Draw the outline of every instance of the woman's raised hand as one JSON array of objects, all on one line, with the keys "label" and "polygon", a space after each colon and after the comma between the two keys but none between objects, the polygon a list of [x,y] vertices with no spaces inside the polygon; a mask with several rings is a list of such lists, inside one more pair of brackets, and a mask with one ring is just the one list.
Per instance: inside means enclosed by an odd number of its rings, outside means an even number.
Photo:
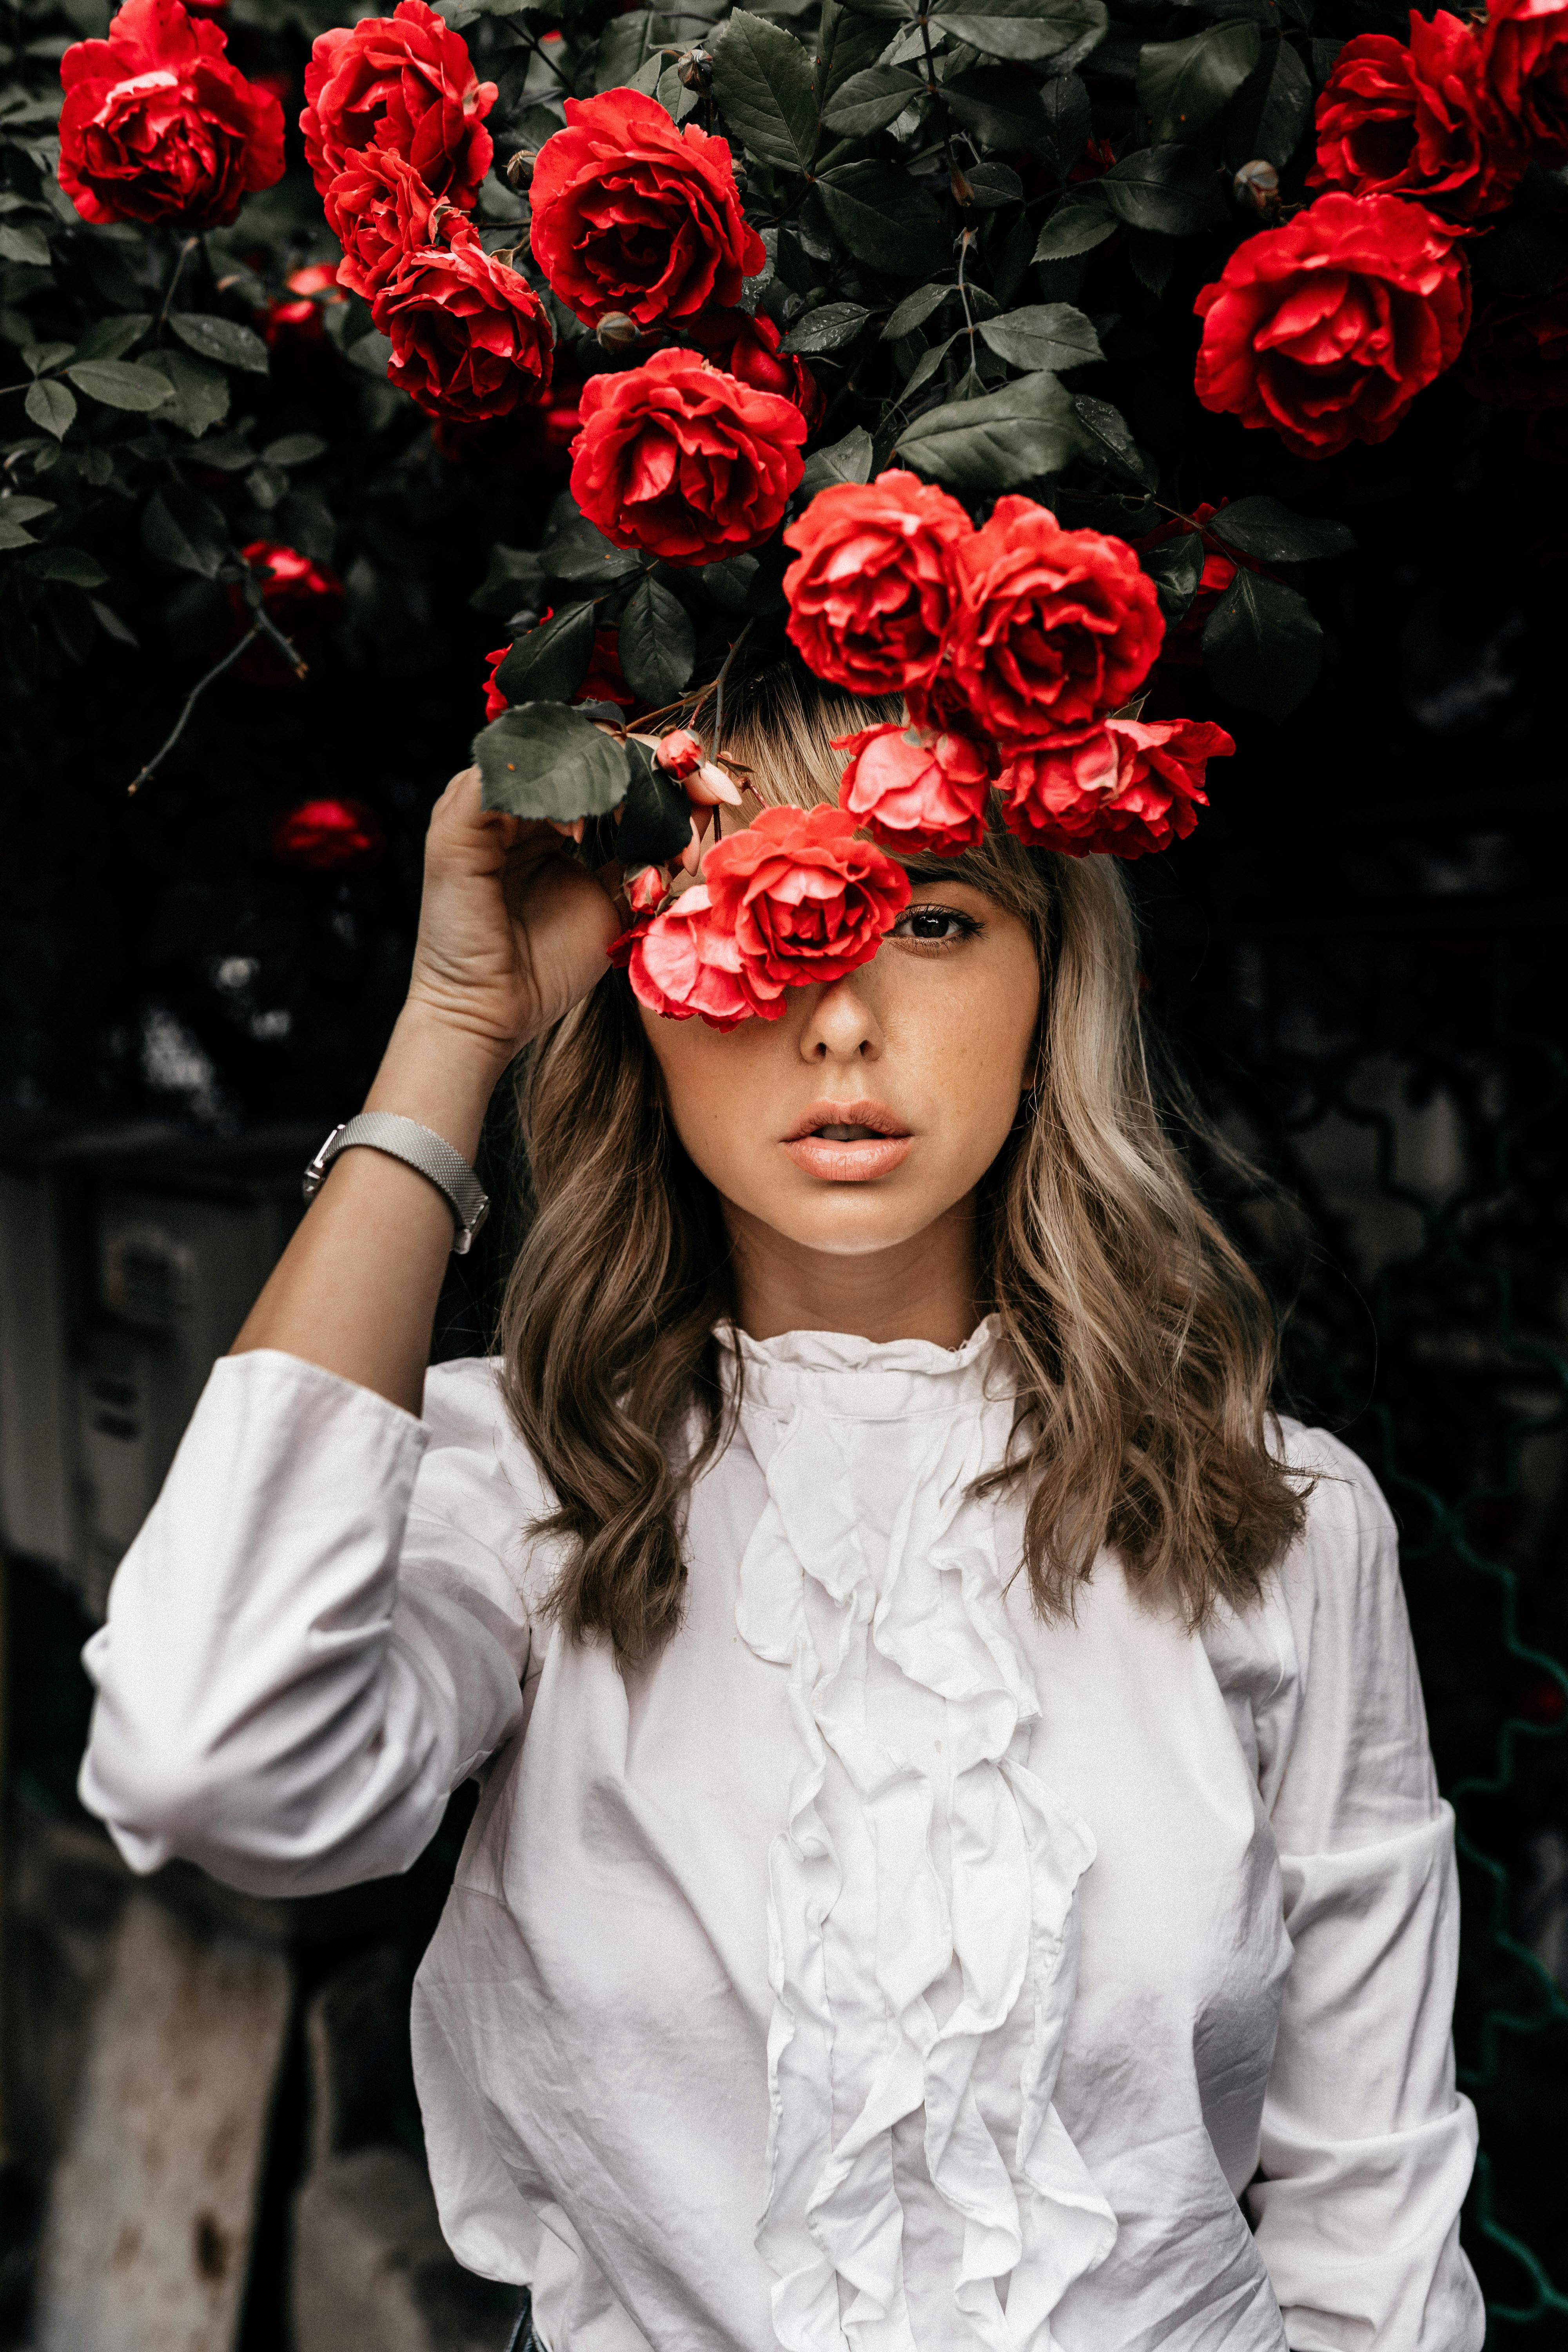
[{"label": "woman's raised hand", "polygon": [[434,809],[427,835],[420,919],[409,990],[409,1007],[449,1028],[455,1041],[470,1040],[497,1073],[529,1039],[585,996],[604,972],[605,952],[626,920],[605,887],[568,856],[562,836],[552,825],[481,811],[479,771],[471,767],[453,778]]}]

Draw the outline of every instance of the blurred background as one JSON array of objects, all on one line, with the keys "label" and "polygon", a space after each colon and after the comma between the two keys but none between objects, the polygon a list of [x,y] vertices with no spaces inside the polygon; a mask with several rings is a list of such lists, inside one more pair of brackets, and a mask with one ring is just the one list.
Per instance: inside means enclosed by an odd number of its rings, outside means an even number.
[{"label": "blurred background", "polygon": [[[573,387],[498,436],[435,435],[351,341],[318,205],[298,171],[251,205],[211,266],[241,277],[271,370],[237,377],[207,454],[248,543],[281,548],[268,605],[310,660],[303,680],[259,646],[205,692],[174,752],[134,795],[126,790],[238,626],[222,580],[142,540],[106,474],[96,523],[117,582],[107,621],[80,582],[35,572],[10,584],[0,651],[11,666],[0,879],[0,1542],[4,1548],[4,1971],[0,1988],[0,2343],[52,2352],[501,2352],[517,2300],[459,2272],[436,2231],[407,2058],[407,1990],[462,1838],[468,1796],[407,1878],[292,1906],[237,1898],[178,1865],[137,1885],[73,1794],[89,1701],[78,1656],[198,1391],[299,1213],[299,1169],[331,1125],[356,1108],[398,1004],[409,959],[425,816],[479,724],[485,654],[550,592],[538,547],[564,478]],[[1194,1146],[1207,1191],[1265,1273],[1286,1316],[1289,1408],[1341,1433],[1373,1466],[1396,1512],[1441,1780],[1458,1811],[1467,1920],[1457,2032],[1461,2081],[1480,2111],[1483,2154],[1465,2225],[1499,2347],[1568,2347],[1563,2116],[1568,2109],[1568,1363],[1563,1211],[1568,1077],[1561,967],[1567,905],[1549,829],[1562,805],[1560,576],[1568,431],[1568,297],[1563,327],[1512,407],[1433,387],[1389,449],[1341,459],[1335,499],[1358,548],[1313,572],[1326,662],[1313,696],[1286,722],[1227,709],[1195,667],[1181,678],[1181,707],[1221,718],[1238,737],[1195,837],[1136,868],[1152,1016],[1210,1118],[1264,1179]],[[1257,452],[1228,421],[1202,418],[1138,318],[1096,318],[1139,436],[1242,493]],[[452,1276],[437,1323],[440,1356],[485,1349],[508,1251],[516,1149],[499,1103],[481,1171],[502,1212]],[[231,52],[297,107],[311,8],[231,0]],[[70,39],[101,27],[98,0],[10,10],[23,120]],[[5,248],[0,334],[21,349],[39,268]],[[90,239],[80,267],[134,278],[145,241]],[[1268,485],[1310,501],[1312,469],[1270,451]],[[530,52],[503,90],[516,108],[541,69]]]}]

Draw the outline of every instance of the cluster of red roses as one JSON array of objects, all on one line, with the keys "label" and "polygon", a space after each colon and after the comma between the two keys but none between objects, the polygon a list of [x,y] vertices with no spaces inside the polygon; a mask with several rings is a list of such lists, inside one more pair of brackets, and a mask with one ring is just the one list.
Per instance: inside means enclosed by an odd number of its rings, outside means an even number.
[{"label": "cluster of red roses", "polygon": [[1065,530],[1048,509],[1019,496],[1003,497],[981,530],[943,490],[897,470],[864,485],[833,485],[784,534],[799,557],[784,576],[791,636],[814,673],[862,695],[901,694],[910,716],[842,740],[850,753],[840,804],[890,848],[954,852],[980,842],[994,790],[1007,827],[1027,845],[1079,855],[1105,851],[1130,857],[1162,849],[1194,829],[1207,760],[1235,748],[1218,726],[1180,719],[1144,723],[1122,708],[1145,682],[1165,634],[1154,584],[1125,541],[1089,530]]},{"label": "cluster of red roses", "polygon": [[[701,862],[701,881],[663,905],[663,876],[640,877],[631,894],[637,919],[618,949],[637,995],[658,1013],[729,1027],[746,1016],[779,1017],[787,986],[833,981],[868,960],[910,896],[903,870],[858,832],[899,853],[958,853],[983,839],[994,792],[1007,828],[1031,847],[1137,857],[1192,831],[1208,759],[1233,751],[1231,738],[1214,723],[1178,719],[1143,723],[1119,707],[1144,683],[1164,635],[1154,586],[1126,543],[1091,530],[1064,530],[1049,510],[1020,497],[1003,498],[981,530],[946,492],[898,470],[866,484],[832,485],[784,535],[799,556],[785,576],[790,635],[814,673],[860,696],[901,695],[910,715],[838,740],[849,753],[837,810],[764,810],[746,831],[719,841]],[[684,731],[660,746],[660,763],[681,778],[700,754]]]},{"label": "cluster of red roses", "polygon": [[1568,6],[1563,0],[1494,0],[1481,24],[1438,10],[1428,19],[1412,11],[1408,43],[1383,34],[1360,35],[1344,44],[1316,108],[1317,152],[1308,184],[1329,191],[1286,223],[1243,242],[1196,305],[1205,323],[1194,382],[1200,400],[1251,427],[1271,427],[1295,453],[1318,457],[1389,436],[1418,393],[1457,361],[1470,321],[1470,292],[1463,245],[1510,200],[1531,160],[1552,168],[1568,160]]},{"label": "cluster of red roses", "polygon": [[765,268],[766,248],[743,216],[728,142],[691,124],[679,129],[655,98],[620,87],[586,100],[566,100],[566,124],[539,150],[531,186],[532,257],[559,300],[592,327],[617,320],[625,332],[683,337],[637,367],[590,379],[584,393],[571,486],[580,509],[616,547],[641,549],[676,565],[703,564],[753,546],[774,531],[803,472],[802,445],[822,414],[822,394],[805,363],[781,353],[778,326],[739,308],[743,280]]},{"label": "cluster of red roses", "polygon": [[331,226],[344,248],[338,280],[370,303],[374,325],[392,341],[388,375],[432,415],[456,425],[478,424],[541,397],[550,383],[553,340],[543,307],[523,276],[486,250],[469,216],[492,160],[492,142],[483,122],[498,94],[495,84],[479,81],[466,44],[424,0],[401,0],[391,17],[370,17],[317,37],[305,77],[306,107],[300,118],[307,157]]}]

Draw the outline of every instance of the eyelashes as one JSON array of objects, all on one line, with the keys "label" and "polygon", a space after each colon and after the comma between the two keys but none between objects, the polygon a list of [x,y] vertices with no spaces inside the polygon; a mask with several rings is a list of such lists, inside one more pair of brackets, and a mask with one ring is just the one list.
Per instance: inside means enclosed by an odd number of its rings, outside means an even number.
[{"label": "eyelashes", "polygon": [[952,947],[980,935],[982,925],[973,917],[958,908],[925,899],[907,908],[895,924],[889,936],[905,943],[937,949]]}]

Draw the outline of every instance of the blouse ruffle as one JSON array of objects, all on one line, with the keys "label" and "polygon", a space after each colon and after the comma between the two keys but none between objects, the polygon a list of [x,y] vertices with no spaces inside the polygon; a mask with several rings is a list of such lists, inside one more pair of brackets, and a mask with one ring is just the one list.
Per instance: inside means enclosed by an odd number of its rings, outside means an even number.
[{"label": "blouse ruffle", "polygon": [[[772,2273],[774,2330],[787,2352],[915,2352],[911,2305],[940,2312],[943,2347],[1048,2352],[1051,2313],[1070,2284],[1110,2252],[1117,2222],[1051,2103],[1078,1967],[1077,1884],[1096,1855],[1089,1830],[1027,1762],[1040,1696],[1005,1609],[989,1502],[970,1497],[969,1483],[1005,1454],[1012,1411],[1002,1353],[989,1321],[960,1350],[806,1332],[763,1344],[726,1332],[744,1436],[766,1479],[769,1501],[742,1560],[736,1628],[755,1655],[785,1667],[801,1756],[768,1870],[770,1979],[768,2195],[755,2242]],[[910,2231],[910,2207],[934,2190],[938,2222]],[[948,2276],[918,2274],[941,2247]]]}]

